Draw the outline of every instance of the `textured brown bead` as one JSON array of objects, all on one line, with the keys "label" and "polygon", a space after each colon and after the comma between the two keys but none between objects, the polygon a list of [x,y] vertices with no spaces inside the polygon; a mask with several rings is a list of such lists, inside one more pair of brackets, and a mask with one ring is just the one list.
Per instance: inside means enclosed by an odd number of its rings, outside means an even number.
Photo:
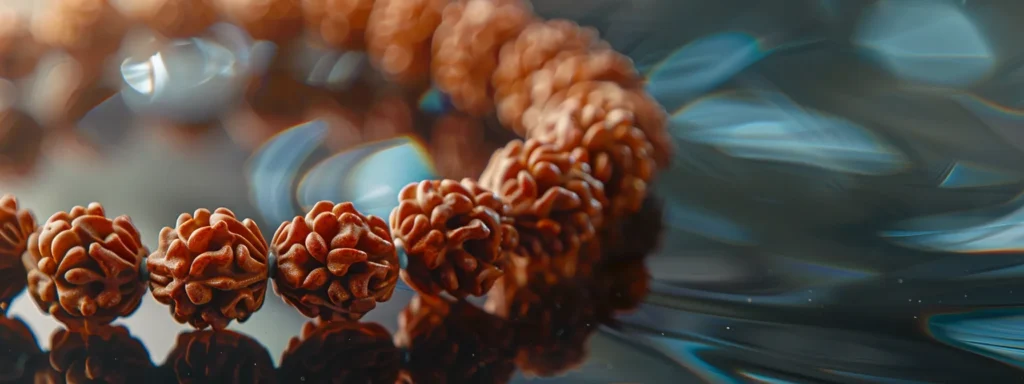
[{"label": "textured brown bead", "polygon": [[376,302],[384,302],[390,299],[396,286],[399,274],[399,263],[387,224],[382,218],[360,214],[350,202],[335,204],[321,200],[304,216],[296,216],[292,221],[282,223],[275,233],[271,245],[277,257],[277,271],[274,280],[275,289],[285,302],[295,307],[307,317],[318,317],[323,320],[357,320],[376,307]]},{"label": "textured brown bead", "polygon": [[435,31],[440,24],[442,12],[450,0],[376,0],[369,21],[366,33],[367,50],[374,64],[389,80],[406,85],[421,85],[428,82],[431,56],[431,42]]},{"label": "textured brown bead", "polygon": [[404,281],[419,292],[432,295],[445,291],[456,297],[484,295],[503,274],[508,260],[507,252],[513,249],[518,242],[518,236],[506,214],[508,207],[497,195],[481,188],[473,181],[465,178],[461,183],[453,180],[427,181],[409,184],[398,193],[399,206],[392,211],[389,222],[396,244],[404,249],[408,257],[408,266],[401,274]]},{"label": "textured brown bead", "polygon": [[58,383],[132,383],[145,382],[152,368],[152,362],[145,346],[130,334],[127,328],[121,326],[115,327],[108,326],[89,332],[70,331],[62,329],[58,330],[51,336],[49,357],[50,363],[49,382]]},{"label": "textured brown bead", "polygon": [[[602,48],[607,49],[607,44],[600,40],[595,29],[580,26],[569,20],[556,19],[544,22],[533,23],[526,27],[517,38],[504,44],[500,51],[498,65],[492,77],[496,100],[500,106],[507,97],[517,95],[516,99],[507,103],[529,103],[529,95],[518,95],[526,90],[525,83],[533,73],[541,69],[559,54],[587,52]],[[518,108],[499,109],[499,117],[503,123],[522,135],[526,136],[519,117],[528,105]],[[509,114],[518,110],[519,115]]]},{"label": "textured brown bead", "polygon": [[603,183],[609,203],[605,208],[606,219],[614,219],[638,211],[646,196],[647,186],[653,176],[656,165],[653,156],[653,149],[642,130],[636,126],[633,106],[627,92],[613,82],[584,82],[575,84],[565,91],[551,98],[547,107],[542,111],[537,124],[529,133],[530,137],[553,145],[560,151],[571,151],[576,148],[582,148],[587,156],[580,160],[589,164],[593,176]]},{"label": "textured brown bead", "polygon": [[480,119],[460,114],[449,114],[439,118],[433,126],[431,132],[429,150],[436,169],[441,177],[450,179],[475,178],[482,172],[488,161],[491,153],[499,148],[485,140],[484,133],[485,127]]},{"label": "textured brown bead", "polygon": [[35,170],[41,155],[44,136],[44,130],[31,116],[18,110],[7,109],[0,111],[0,178],[10,177],[15,178],[27,176]]},{"label": "textured brown bead", "polygon": [[285,43],[299,36],[303,30],[303,13],[300,0],[215,0],[218,10],[222,17],[247,31],[253,39],[269,41],[280,44]]},{"label": "textured brown bead", "polygon": [[7,194],[0,198],[0,314],[5,310],[9,301],[25,287],[27,283],[25,270],[21,263],[21,258],[27,247],[28,238],[37,228],[35,219],[32,213],[26,209],[20,209],[17,200],[13,195]]},{"label": "textured brown bead", "polygon": [[547,61],[543,66],[527,75],[523,80],[513,83],[498,102],[497,106],[499,119],[505,124],[521,135],[529,137],[528,131],[536,124],[537,113],[547,105],[550,98],[576,84],[591,81],[602,81],[613,82],[627,89],[639,89],[641,78],[630,59],[609,48],[586,51],[562,51]]},{"label": "textured brown bead", "polygon": [[32,31],[35,39],[45,45],[65,51],[88,66],[98,65],[120,48],[121,42],[127,31],[127,23],[123,16],[106,0],[53,0],[32,23]]},{"label": "textured brown bead", "polygon": [[207,330],[179,334],[175,346],[166,359],[165,365],[174,376],[165,382],[190,383],[255,383],[264,384],[277,382],[272,359],[267,350],[257,341],[245,335],[227,330],[214,331]]},{"label": "textured brown bead", "polygon": [[0,6],[0,77],[9,79],[18,78],[28,75],[34,71],[38,62],[46,49],[33,38],[30,28],[30,23],[14,11]]},{"label": "textured brown bead", "polygon": [[186,213],[179,215],[175,228],[165,227],[160,232],[158,249],[147,258],[151,292],[157,301],[170,306],[172,315],[176,321],[201,329],[211,326],[215,329],[224,329],[232,320],[245,321],[263,305],[269,270],[267,262],[268,247],[256,223],[250,219],[239,221],[233,212],[225,208],[219,208],[211,214],[207,209],[197,209],[193,215]]},{"label": "textured brown bead", "polygon": [[288,383],[303,382],[322,383],[394,383],[398,377],[401,361],[400,353],[391,340],[391,335],[384,327],[377,323],[333,322],[316,324],[311,322],[304,325],[300,337],[292,338],[281,360],[281,365],[278,370],[281,381]]},{"label": "textured brown bead", "polygon": [[482,116],[493,110],[491,78],[497,66],[499,52],[503,44],[515,38],[534,17],[530,5],[522,0],[457,0],[443,10],[442,21],[435,33],[432,44],[432,59],[431,68],[434,84],[451,98],[452,103],[459,110],[475,116]]},{"label": "textured brown bead", "polygon": [[505,321],[462,300],[450,304],[442,299],[417,295],[399,315],[399,328],[395,335],[395,345],[408,351],[408,358],[399,383],[505,383],[509,381],[515,369],[513,358],[515,353],[512,330]]},{"label": "textured brown bead", "polygon": [[607,204],[602,183],[591,176],[589,165],[581,161],[585,156],[580,148],[572,152],[562,151],[552,145],[533,139],[525,141],[514,140],[494,153],[479,181],[483,187],[497,192],[510,206],[510,215],[514,219],[520,238],[520,245],[517,250],[518,255],[534,258],[536,262],[550,263],[553,272],[571,275],[575,274],[575,258],[581,244],[593,238],[603,219],[603,207]]},{"label": "textured brown bead", "polygon": [[489,296],[485,307],[491,312],[507,320],[515,331],[515,342],[517,347],[516,362],[520,370],[529,376],[553,376],[578,366],[584,361],[587,354],[587,340],[598,328],[597,305],[588,286],[575,279],[552,279],[544,275],[531,275],[526,280],[504,279]]},{"label": "textured brown bead", "polygon": [[362,49],[365,45],[365,35],[371,12],[374,7],[375,0],[300,0],[306,24],[306,29],[315,37],[329,47],[343,49]]},{"label": "textured brown bead", "polygon": [[198,35],[205,31],[217,21],[217,11],[212,0],[137,0],[130,4],[131,8],[129,14],[132,19],[142,23],[159,34],[169,38],[185,38]]},{"label": "textured brown bead", "polygon": [[69,212],[59,212],[50,217],[43,226],[28,238],[28,251],[23,254],[23,263],[28,273],[29,293],[41,310],[50,314],[70,328],[76,329],[80,326],[105,325],[119,317],[129,315],[137,309],[145,292],[145,285],[139,275],[139,269],[148,252],[142,244],[140,235],[128,216],[124,215],[111,219],[106,218],[103,207],[97,203],[91,203],[86,207],[76,206]]}]

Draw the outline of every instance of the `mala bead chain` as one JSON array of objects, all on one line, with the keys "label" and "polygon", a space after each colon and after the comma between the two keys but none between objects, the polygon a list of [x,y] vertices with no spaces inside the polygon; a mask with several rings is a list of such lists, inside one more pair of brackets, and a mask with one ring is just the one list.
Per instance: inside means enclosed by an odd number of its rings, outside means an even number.
[{"label": "mala bead chain", "polygon": [[460,183],[453,180],[431,180],[409,184],[398,195],[399,205],[391,213],[389,222],[396,244],[404,249],[408,257],[408,264],[401,276],[406,283],[421,293],[433,295],[444,292],[456,297],[480,296],[488,292],[496,280],[503,276],[508,260],[508,253],[518,244],[518,235],[507,214],[509,207],[496,194],[481,187],[469,178]]},{"label": "mala bead chain", "polygon": [[366,216],[358,212],[351,203],[334,204],[327,201],[320,201],[304,216],[297,216],[290,222],[283,222],[274,235],[271,247],[276,256],[277,273],[274,277],[275,291],[289,304],[308,317],[324,320],[357,320],[376,307],[376,303],[389,301],[397,284],[399,273],[398,257],[386,222],[375,216]]},{"label": "mala bead chain", "polygon": [[184,213],[178,217],[176,228],[165,227],[160,232],[158,249],[147,259],[152,295],[158,302],[169,305],[174,319],[180,323],[188,323],[199,330],[211,326],[215,329],[224,329],[233,320],[244,322],[263,305],[269,272],[268,247],[256,223],[250,219],[239,221],[233,212],[225,208],[219,208],[212,213],[205,209],[197,209],[193,215]]},{"label": "mala bead chain", "polygon": [[301,0],[213,0],[222,18],[246,30],[253,39],[270,41],[279,44],[286,43],[302,34],[304,21]]},{"label": "mala bead chain", "polygon": [[124,215],[111,219],[106,217],[103,207],[98,203],[91,203],[86,207],[76,206],[69,212],[59,212],[50,217],[43,226],[29,237],[27,250],[23,256],[23,262],[28,274],[29,293],[40,309],[73,329],[107,325],[118,317],[130,315],[137,309],[145,292],[145,285],[138,273],[148,251],[142,244],[139,233],[128,216]]}]

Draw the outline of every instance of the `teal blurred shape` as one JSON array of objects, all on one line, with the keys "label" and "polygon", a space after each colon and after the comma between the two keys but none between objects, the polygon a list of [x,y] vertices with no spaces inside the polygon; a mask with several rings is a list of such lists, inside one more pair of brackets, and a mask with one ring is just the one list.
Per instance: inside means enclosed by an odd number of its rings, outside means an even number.
[{"label": "teal blurred shape", "polygon": [[717,87],[767,55],[759,46],[758,40],[753,35],[737,32],[723,32],[698,39],[684,46],[651,69],[648,75],[646,90],[669,111],[676,110],[685,103]]},{"label": "teal blurred shape", "polygon": [[887,240],[901,246],[921,250],[963,253],[998,253],[1019,252],[1024,250],[1024,196],[1019,196],[1009,202],[1002,205],[915,218],[898,222],[892,225],[890,229],[882,231],[880,235]]},{"label": "teal blurred shape", "polygon": [[1024,369],[1024,340],[1021,336],[1024,332],[1024,308],[1013,307],[1009,308],[991,308],[959,313],[952,313],[932,315],[927,318],[927,332],[936,340],[945,344],[1003,362],[1019,369]]},{"label": "teal blurred shape", "polygon": [[1024,181],[1024,175],[1003,170],[987,167],[973,163],[961,161],[957,161],[948,170],[939,186],[942,188],[971,188],[1013,184]]},{"label": "teal blurred shape", "polygon": [[994,69],[997,60],[984,35],[963,10],[950,2],[934,1],[904,1],[881,1],[869,9],[852,39],[853,43],[897,77],[930,85],[960,87],[970,85],[984,79]]},{"label": "teal blurred shape", "polygon": [[299,184],[297,194],[299,203],[305,210],[321,200],[336,202],[352,202],[361,213],[373,215],[387,219],[392,209],[397,206],[397,193],[408,184],[438,177],[423,145],[414,139],[407,137],[400,137],[394,139],[376,142],[336,154],[322,161],[309,170]]},{"label": "teal blurred shape", "polygon": [[321,145],[327,135],[327,125],[323,122],[318,120],[296,126],[281,132],[272,138],[256,151],[250,159],[247,172],[251,198],[254,204],[268,222],[277,223],[291,220],[299,211],[293,194],[301,173],[301,168]]},{"label": "teal blurred shape", "polygon": [[846,119],[801,107],[782,94],[774,92],[748,92],[744,93],[722,93],[697,100],[671,117],[669,129],[672,136],[679,140],[710,146],[729,156],[742,159],[792,164],[856,175],[891,175],[907,170],[912,164],[906,155],[874,133]]}]

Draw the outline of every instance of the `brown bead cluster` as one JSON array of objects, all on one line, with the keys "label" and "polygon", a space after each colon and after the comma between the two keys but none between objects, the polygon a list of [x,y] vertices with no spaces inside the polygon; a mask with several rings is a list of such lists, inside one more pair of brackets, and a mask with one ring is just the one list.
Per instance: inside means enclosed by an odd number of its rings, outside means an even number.
[{"label": "brown bead cluster", "polygon": [[85,207],[77,206],[69,212],[59,212],[50,217],[38,232],[33,233],[28,240],[28,249],[23,256],[23,262],[28,274],[29,292],[41,310],[50,314],[70,327],[108,324],[117,317],[129,315],[137,309],[145,292],[145,284],[139,276],[139,269],[148,251],[142,244],[139,233],[127,215],[110,219],[106,217],[103,207],[96,202]]},{"label": "brown bead cluster", "polygon": [[389,300],[395,288],[399,274],[398,258],[386,222],[376,216],[366,216],[356,211],[352,203],[334,204],[321,200],[304,216],[297,216],[290,222],[282,223],[274,235],[271,246],[277,257],[277,271],[274,280],[276,290],[283,299],[306,316],[329,320],[343,319],[356,320],[376,307],[376,303]]},{"label": "brown bead cluster", "polygon": [[391,231],[397,243],[409,256],[407,268],[402,272],[403,280],[418,291],[429,294],[436,294],[444,291],[456,297],[480,296],[488,292],[496,280],[503,276],[508,260],[508,253],[518,242],[518,235],[507,215],[509,206],[494,193],[482,188],[472,180],[466,179],[460,183],[452,180],[426,181],[410,184],[399,192],[399,206],[392,211],[390,218]]},{"label": "brown bead cluster", "polygon": [[186,213],[179,216],[175,228],[165,227],[160,232],[158,249],[147,259],[151,292],[157,301],[170,306],[172,315],[176,321],[189,324],[201,330],[211,325],[215,329],[224,329],[232,320],[245,321],[263,305],[269,271],[268,266],[268,246],[255,222],[250,219],[239,221],[233,212],[225,208],[219,208],[212,213],[205,209],[199,209],[192,215]]}]

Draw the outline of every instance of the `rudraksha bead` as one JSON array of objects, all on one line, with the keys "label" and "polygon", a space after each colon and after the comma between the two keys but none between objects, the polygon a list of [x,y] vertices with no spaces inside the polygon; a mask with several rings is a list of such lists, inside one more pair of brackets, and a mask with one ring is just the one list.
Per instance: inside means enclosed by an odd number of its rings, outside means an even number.
[{"label": "rudraksha bead", "polygon": [[212,0],[147,0],[134,2],[127,4],[130,8],[130,17],[167,38],[186,38],[198,35],[205,31],[217,21],[217,11]]},{"label": "rudraksha bead", "polygon": [[253,39],[269,41],[280,44],[285,43],[299,36],[303,30],[303,13],[301,7],[301,0],[216,0],[216,5],[220,14],[228,21],[246,30]]},{"label": "rudraksha bead", "polygon": [[509,381],[515,369],[513,358],[515,353],[512,329],[501,319],[485,312],[473,305],[461,300],[451,305],[441,299],[416,295],[399,316],[399,328],[395,335],[395,345],[408,351],[408,360],[402,373],[400,383],[505,383]]},{"label": "rudraksha bead", "polygon": [[396,383],[401,365],[401,357],[399,351],[392,342],[390,333],[378,323],[334,322],[316,324],[311,322],[304,325],[300,336],[292,339],[281,360],[281,365],[278,371],[281,383],[305,382],[320,383]]},{"label": "rudraksha bead", "polygon": [[522,136],[527,136],[521,121],[521,115],[530,104],[529,94],[522,94],[527,91],[526,83],[534,72],[542,69],[550,61],[560,54],[592,51],[594,49],[607,48],[607,44],[600,40],[597,32],[594,28],[582,27],[569,20],[556,19],[544,22],[533,23],[526,27],[517,38],[504,44],[500,51],[498,65],[492,77],[499,119],[510,128]]},{"label": "rudraksha bead", "polygon": [[109,55],[114,54],[120,47],[127,30],[127,23],[123,16],[106,0],[56,0],[49,3],[41,15],[35,18],[32,23],[32,32],[36,40],[47,46],[64,50],[77,60],[90,67],[101,65]]},{"label": "rudraksha bead", "polygon": [[166,359],[164,367],[172,377],[168,382],[183,383],[237,383],[268,384],[277,382],[273,362],[269,353],[260,343],[245,335],[227,330],[212,331],[206,330],[179,334],[175,346]]},{"label": "rudraksha bead", "polygon": [[71,331],[62,329],[58,330],[50,337],[50,366],[48,382],[55,383],[136,383],[145,382],[152,370],[152,362],[145,346],[130,334],[127,328],[120,326],[115,327],[105,326],[90,332]]},{"label": "rudraksha bead", "polygon": [[219,208],[212,213],[205,209],[197,209],[193,215],[186,213],[179,215],[175,228],[165,227],[160,232],[158,248],[147,259],[151,292],[157,301],[169,305],[174,319],[180,323],[188,323],[199,330],[210,326],[217,330],[225,328],[233,320],[244,322],[263,305],[269,270],[267,259],[268,246],[255,222],[250,219],[239,221],[233,212],[225,208]]},{"label": "rudraksha bead", "polygon": [[304,216],[296,216],[292,221],[282,223],[275,233],[271,245],[277,257],[277,270],[274,280],[275,289],[285,302],[293,306],[306,316],[323,320],[357,320],[376,307],[376,302],[385,302],[391,298],[399,276],[399,263],[387,223],[379,217],[362,215],[350,202],[335,204],[321,200]]},{"label": "rudraksha bead", "polygon": [[553,272],[569,275],[574,274],[575,262],[580,245],[594,237],[597,228],[602,225],[603,207],[607,204],[602,183],[590,175],[589,165],[581,161],[586,154],[562,151],[552,145],[533,139],[525,141],[514,140],[493,154],[490,162],[480,178],[481,187],[497,192],[510,206],[509,214],[514,220],[520,239],[517,255],[533,258],[535,262],[550,264]]},{"label": "rudraksha bead", "polygon": [[4,109],[0,106],[0,178],[9,177],[14,178],[23,177],[29,175],[35,170],[41,154],[44,137],[44,130],[31,116],[18,110],[12,109]]},{"label": "rudraksha bead", "polygon": [[306,24],[306,29],[320,41],[329,47],[334,48],[353,50],[362,49],[365,44],[365,36],[368,20],[374,7],[375,0],[302,0],[301,4]]},{"label": "rudraksha bead", "polygon": [[138,307],[147,288],[139,275],[140,266],[149,251],[142,244],[140,235],[128,216],[124,215],[111,219],[106,217],[103,207],[98,203],[91,203],[86,207],[76,206],[69,212],[59,212],[50,217],[40,230],[29,236],[27,252],[23,255],[23,263],[28,273],[29,293],[41,310],[50,314],[72,329],[108,324],[118,317],[131,315]]},{"label": "rudraksha bead", "polygon": [[560,52],[549,60],[539,69],[531,73],[520,83],[514,85],[507,96],[499,101],[499,116],[503,116],[505,124],[520,128],[517,132],[530,138],[530,131],[538,122],[542,112],[552,97],[579,83],[595,81],[616,83],[626,89],[641,91],[641,78],[629,58],[611,49],[596,49],[589,51],[575,51]]},{"label": "rudraksha bead", "polygon": [[481,188],[472,180],[464,179],[461,183],[453,180],[427,181],[409,184],[400,191],[398,198],[399,204],[390,215],[390,226],[397,245],[403,248],[408,256],[408,265],[401,275],[405,282],[421,293],[432,295],[445,291],[456,297],[484,295],[504,273],[508,259],[507,253],[518,244],[518,235],[506,214],[508,207],[496,194]]},{"label": "rudraksha bead", "polygon": [[35,40],[31,34],[30,23],[13,10],[0,6],[0,78],[14,79],[23,77],[33,72],[45,49],[40,43]]},{"label": "rudraksha bead", "polygon": [[15,196],[8,194],[0,198],[0,313],[4,312],[10,300],[22,290],[27,283],[25,270],[21,263],[21,257],[26,250],[29,236],[36,230],[36,223],[33,214],[26,209],[20,209]]},{"label": "rudraksha bead", "polygon": [[446,7],[442,14],[442,20],[435,33],[432,45],[432,59],[431,70],[434,82],[439,89],[450,96],[453,104],[461,111],[476,116],[485,115],[493,109],[491,78],[497,66],[499,52],[502,45],[516,37],[534,18],[531,6],[523,0],[457,0]]},{"label": "rudraksha bead", "polygon": [[596,304],[587,286],[574,279],[552,279],[544,275],[532,275],[525,280],[505,279],[492,290],[485,307],[492,313],[507,320],[514,331],[517,350],[516,363],[520,370],[527,375],[544,377],[556,375],[579,365],[584,361],[587,353],[586,341],[598,328],[598,318],[595,308]]},{"label": "rudraksha bead", "polygon": [[417,85],[426,84],[429,80],[431,53],[431,43],[434,33],[441,21],[441,13],[450,0],[377,0],[373,6],[366,32],[367,50],[374,64],[389,80],[406,85]]},{"label": "rudraksha bead", "polygon": [[552,144],[559,150],[568,152],[581,147],[587,156],[581,160],[589,164],[593,176],[603,183],[609,203],[605,208],[606,219],[614,219],[638,211],[646,198],[647,186],[653,176],[656,166],[651,145],[643,131],[637,127],[632,105],[625,90],[613,82],[584,82],[575,84],[565,91],[553,97],[543,112],[539,122],[530,132],[530,137]]},{"label": "rudraksha bead", "polygon": [[628,92],[634,107],[634,115],[639,128],[641,128],[652,145],[654,150],[653,155],[659,168],[663,169],[669,165],[674,151],[673,139],[670,135],[667,128],[668,116],[663,106],[649,94],[639,89],[635,89]]}]

